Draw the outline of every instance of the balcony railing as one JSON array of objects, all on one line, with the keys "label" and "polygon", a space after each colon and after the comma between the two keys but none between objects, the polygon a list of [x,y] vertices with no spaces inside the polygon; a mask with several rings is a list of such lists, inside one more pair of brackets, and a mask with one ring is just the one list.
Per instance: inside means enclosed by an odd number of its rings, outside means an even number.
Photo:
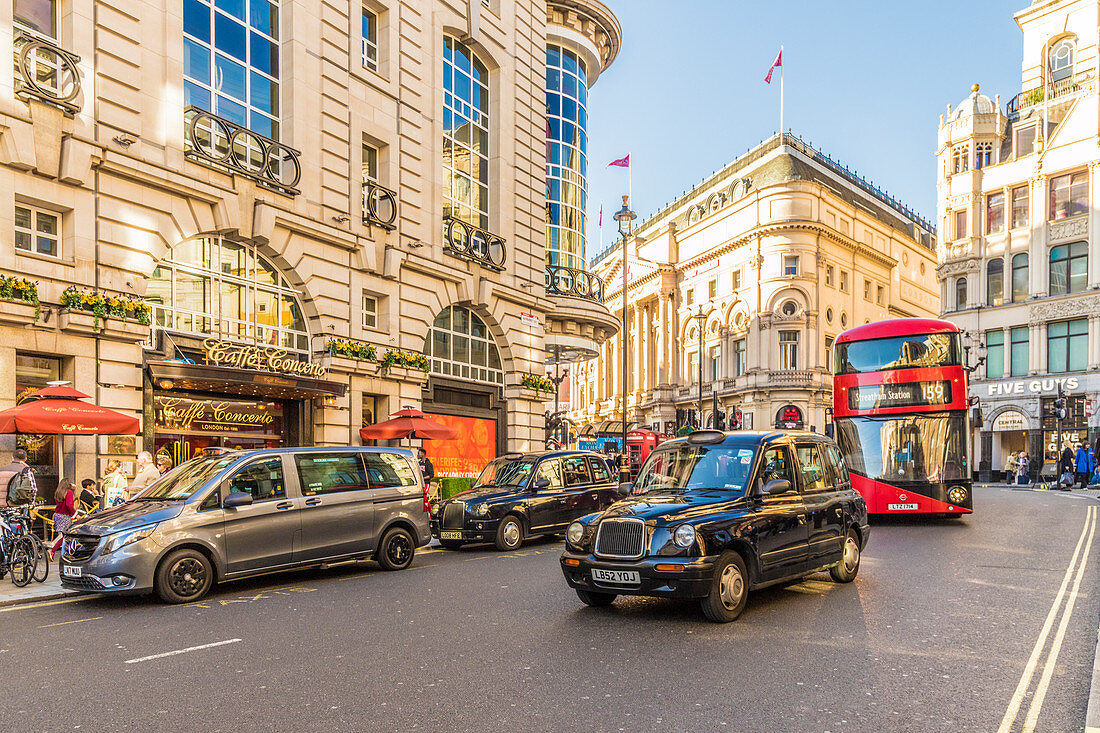
[{"label": "balcony railing", "polygon": [[398,212],[397,196],[396,192],[383,186],[375,181],[367,179],[363,184],[363,223],[380,226],[388,230],[396,229],[396,220]]},{"label": "balcony railing", "polygon": [[297,187],[301,177],[300,152],[272,139],[263,136],[229,120],[194,106],[185,108],[185,154],[194,160],[245,176],[269,188],[291,195],[300,193]]},{"label": "balcony railing", "polygon": [[444,216],[444,250],[451,255],[497,271],[503,271],[506,259],[505,239],[456,218]]},{"label": "balcony railing", "polygon": [[548,265],[546,271],[546,290],[548,295],[556,295],[581,298],[591,300],[599,303],[603,303],[603,284],[601,279],[593,273],[580,269],[555,265]]},{"label": "balcony railing", "polygon": [[77,112],[81,106],[75,102],[81,91],[80,75],[78,65],[80,57],[59,47],[53,40],[24,31],[19,31],[14,40],[14,54],[16,95],[31,96],[58,107],[71,114]]},{"label": "balcony railing", "polygon": [[1045,87],[1039,87],[1022,92],[1013,97],[1006,106],[1006,116],[1013,119],[1018,118],[1021,111],[1044,102],[1056,100],[1084,89],[1084,82],[1088,79],[1088,74],[1082,73],[1050,83]]}]

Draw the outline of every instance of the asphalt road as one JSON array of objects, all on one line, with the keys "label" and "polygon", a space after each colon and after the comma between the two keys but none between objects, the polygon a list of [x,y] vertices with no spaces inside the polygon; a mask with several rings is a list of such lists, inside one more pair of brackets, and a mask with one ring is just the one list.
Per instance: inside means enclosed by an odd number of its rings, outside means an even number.
[{"label": "asphalt road", "polygon": [[172,608],[148,598],[95,598],[0,609],[1,731],[73,730],[346,731],[426,730],[437,731],[555,730],[982,731],[1026,729],[1066,731],[1083,730],[1100,607],[1094,529],[1097,501],[1088,496],[978,488],[975,516],[959,522],[897,521],[875,523],[858,580],[849,585],[834,585],[824,573],[792,586],[755,593],[740,621],[725,626],[705,622],[694,603],[622,598],[610,609],[588,609],[566,587],[558,569],[559,542],[539,540],[508,556],[485,548],[421,553],[410,570],[388,574],[369,564],[270,576],[220,587],[203,603]]}]

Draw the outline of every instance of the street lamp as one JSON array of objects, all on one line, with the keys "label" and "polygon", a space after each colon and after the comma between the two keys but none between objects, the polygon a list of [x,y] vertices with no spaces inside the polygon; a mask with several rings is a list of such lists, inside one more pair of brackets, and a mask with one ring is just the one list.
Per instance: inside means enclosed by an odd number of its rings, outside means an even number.
[{"label": "street lamp", "polygon": [[698,328],[698,355],[697,359],[698,365],[698,425],[699,429],[704,429],[703,418],[703,364],[704,332],[705,324],[710,312],[703,311],[703,305],[700,304],[698,312],[690,316],[696,320]]},{"label": "street lamp", "polygon": [[[968,373],[972,373],[985,363],[987,359],[987,346],[978,338],[973,337],[969,332],[964,332],[964,368]],[[977,361],[972,367],[970,364],[970,352],[972,348],[971,341],[977,341],[976,351],[977,353]]]},{"label": "street lamp", "polygon": [[[561,418],[562,414],[559,408],[560,402],[560,385],[569,375],[569,368],[560,369],[560,359],[556,358],[554,362],[554,373],[547,373],[547,378],[554,384],[555,390],[554,394],[555,398],[554,405],[550,415],[551,422],[554,426],[554,430],[558,432],[560,437],[561,428],[564,423]],[[565,440],[556,440],[559,447],[563,444],[568,443],[568,429],[565,432]],[[551,440],[551,435],[548,431],[547,438],[548,447]]]},{"label": "street lamp", "polygon": [[632,230],[632,223],[636,218],[636,214],[629,209],[628,196],[624,195],[622,208],[614,214],[614,218],[617,223],[621,239],[623,276],[622,309],[622,438],[620,457],[620,483],[629,482],[629,470],[626,445],[627,431],[627,383],[628,349],[627,326],[628,322],[627,307],[628,300],[627,289],[627,277],[628,263],[627,242]]}]

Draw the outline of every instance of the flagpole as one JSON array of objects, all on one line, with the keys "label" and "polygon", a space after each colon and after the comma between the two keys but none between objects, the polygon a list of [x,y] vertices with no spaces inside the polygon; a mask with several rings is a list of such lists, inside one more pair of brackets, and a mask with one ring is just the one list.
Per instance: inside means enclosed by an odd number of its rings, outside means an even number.
[{"label": "flagpole", "polygon": [[[784,116],[784,76],[785,64],[780,64],[781,73],[780,82],[780,107],[779,131],[782,136],[784,130],[783,118]],[[780,58],[782,58],[783,47],[781,44]]]}]

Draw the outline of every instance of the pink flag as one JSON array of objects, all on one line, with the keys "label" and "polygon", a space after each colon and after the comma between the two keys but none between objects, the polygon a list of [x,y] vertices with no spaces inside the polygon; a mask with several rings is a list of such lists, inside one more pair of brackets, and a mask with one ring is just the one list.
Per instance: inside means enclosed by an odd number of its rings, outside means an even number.
[{"label": "pink flag", "polygon": [[614,166],[621,167],[625,167],[629,168],[630,164],[629,160],[630,156],[628,153],[626,156],[620,159],[614,160],[607,164],[607,167]]},{"label": "pink flag", "polygon": [[765,82],[769,84],[771,83],[772,75],[775,68],[782,66],[782,49],[781,49],[772,65],[769,68],[769,70],[765,78]]}]

